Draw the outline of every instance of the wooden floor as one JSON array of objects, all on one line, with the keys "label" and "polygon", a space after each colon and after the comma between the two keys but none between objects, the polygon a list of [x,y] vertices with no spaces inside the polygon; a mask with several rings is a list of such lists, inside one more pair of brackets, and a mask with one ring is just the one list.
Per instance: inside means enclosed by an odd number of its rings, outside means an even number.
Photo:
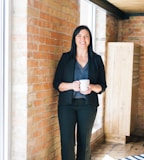
[{"label": "wooden floor", "polygon": [[106,142],[102,143],[101,145],[96,147],[94,151],[92,153],[92,160],[117,160],[121,158],[124,158],[129,156],[136,155],[144,154],[144,137],[133,136],[130,141],[131,142],[125,143],[127,144],[122,144]]}]

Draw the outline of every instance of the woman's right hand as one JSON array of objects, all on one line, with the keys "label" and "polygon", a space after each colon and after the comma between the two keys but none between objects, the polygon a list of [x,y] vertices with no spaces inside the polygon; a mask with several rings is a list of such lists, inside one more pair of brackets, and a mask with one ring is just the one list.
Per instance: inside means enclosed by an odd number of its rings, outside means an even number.
[{"label": "woman's right hand", "polygon": [[61,92],[70,90],[79,91],[80,91],[80,82],[78,81],[74,81],[70,83],[66,82],[64,82],[60,83],[59,87],[58,87]]},{"label": "woman's right hand", "polygon": [[72,83],[72,87],[74,91],[80,91],[80,82],[78,81],[73,81]]}]

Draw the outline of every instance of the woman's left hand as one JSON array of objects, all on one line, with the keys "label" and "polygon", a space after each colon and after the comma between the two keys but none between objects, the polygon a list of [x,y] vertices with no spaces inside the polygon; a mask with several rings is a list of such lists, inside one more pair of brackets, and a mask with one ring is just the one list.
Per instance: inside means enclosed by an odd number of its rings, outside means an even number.
[{"label": "woman's left hand", "polygon": [[102,89],[102,87],[98,84],[91,84],[88,86],[88,90],[86,91],[80,91],[80,93],[85,95],[89,94],[93,91],[97,93],[99,93]]},{"label": "woman's left hand", "polygon": [[92,91],[90,85],[88,86],[88,90],[84,91],[80,91],[80,93],[86,95],[91,93]]}]

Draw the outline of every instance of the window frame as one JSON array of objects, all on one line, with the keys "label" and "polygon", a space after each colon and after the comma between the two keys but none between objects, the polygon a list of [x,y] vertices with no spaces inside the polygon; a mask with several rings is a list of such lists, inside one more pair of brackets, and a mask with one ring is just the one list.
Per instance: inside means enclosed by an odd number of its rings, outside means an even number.
[{"label": "window frame", "polygon": [[0,25],[0,31],[1,29],[0,37],[1,41],[0,48],[1,53],[0,58],[0,73],[1,71],[0,77],[1,81],[0,86],[0,106],[3,106],[1,107],[0,108],[0,123],[1,121],[0,128],[0,132],[1,130],[0,137],[0,160],[9,160],[11,156],[11,51],[11,35],[10,37],[11,30],[10,26],[11,22],[11,16],[10,18],[11,12],[11,7],[10,0],[1,0],[0,3],[0,10],[1,8],[0,15],[1,22]]}]

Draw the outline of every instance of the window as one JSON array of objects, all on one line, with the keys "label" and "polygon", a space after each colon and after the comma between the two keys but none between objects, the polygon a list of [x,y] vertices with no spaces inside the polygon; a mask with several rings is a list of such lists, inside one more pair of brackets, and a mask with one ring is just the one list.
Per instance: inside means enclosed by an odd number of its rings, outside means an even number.
[{"label": "window", "polygon": [[[80,24],[83,25],[87,25],[90,29],[92,33],[93,41],[93,47],[94,51],[102,56],[103,62],[105,57],[104,55],[105,51],[105,47],[106,31],[106,14],[105,10],[104,10],[93,3],[87,0],[80,0]],[[98,108],[98,110],[96,118],[93,129],[93,133],[97,131],[98,129],[102,129],[103,132],[103,97],[102,95],[99,95],[100,105]]]}]

